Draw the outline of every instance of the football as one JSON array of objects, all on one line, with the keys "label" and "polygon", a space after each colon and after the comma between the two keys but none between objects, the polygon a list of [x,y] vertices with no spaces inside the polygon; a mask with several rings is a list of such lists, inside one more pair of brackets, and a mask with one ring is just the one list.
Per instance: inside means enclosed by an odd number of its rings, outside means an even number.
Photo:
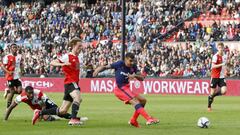
[{"label": "football", "polygon": [[202,117],[198,119],[197,126],[201,128],[208,128],[210,126],[210,122],[208,118],[206,117]]}]

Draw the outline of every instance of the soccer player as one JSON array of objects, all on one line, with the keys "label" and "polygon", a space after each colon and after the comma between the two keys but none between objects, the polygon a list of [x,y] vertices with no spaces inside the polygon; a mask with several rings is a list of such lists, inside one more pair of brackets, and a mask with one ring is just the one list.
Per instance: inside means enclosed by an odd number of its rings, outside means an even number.
[{"label": "soccer player", "polygon": [[130,88],[129,81],[133,79],[138,79],[136,80],[142,81],[144,80],[144,76],[140,75],[137,70],[137,66],[134,63],[134,61],[135,57],[133,53],[127,53],[125,56],[125,61],[120,60],[109,65],[105,66],[101,66],[96,69],[93,74],[94,77],[96,77],[98,73],[107,69],[115,69],[115,77],[117,86],[114,89],[114,93],[116,97],[125,102],[125,104],[131,104],[135,109],[135,111],[132,117],[129,122],[132,126],[139,127],[141,127],[140,126],[137,120],[139,115],[143,116],[146,120],[146,124],[149,125],[159,123],[159,120],[152,117],[145,111],[144,107],[146,103],[146,99],[142,96],[138,94],[131,91]]},{"label": "soccer player", "polygon": [[[23,92],[15,98],[15,99],[7,109],[6,111],[5,118],[3,119],[7,120],[12,111],[16,106],[22,102],[23,102],[29,105],[33,110],[37,109],[42,110],[52,108],[57,108],[58,106],[46,96],[47,95],[37,89],[35,89],[31,86],[27,86]],[[51,121],[55,120],[55,118],[51,116],[47,115],[44,115],[43,118],[44,120]],[[59,117],[64,117],[62,118],[70,119],[71,117],[72,116],[68,113],[64,115],[59,115]]]},{"label": "soccer player", "polygon": [[80,93],[80,88],[78,84],[79,80],[80,68],[79,60],[78,56],[82,47],[81,40],[82,39],[76,38],[72,38],[69,43],[69,47],[71,48],[71,52],[64,55],[60,58],[52,61],[50,64],[54,66],[61,66],[63,71],[65,75],[64,86],[65,90],[63,100],[63,102],[60,108],[53,108],[40,111],[41,110],[36,110],[33,117],[32,122],[33,126],[35,124],[38,118],[39,117],[43,115],[62,115],[67,113],[71,105],[72,105],[72,113],[71,118],[68,124],[71,125],[78,125],[83,124],[77,116],[79,109],[81,101],[82,101]]},{"label": "soccer player", "polygon": [[3,62],[1,63],[0,64],[1,68],[5,71],[5,77],[7,80],[8,91],[6,88],[5,95],[3,96],[6,96],[7,100],[7,108],[9,107],[12,101],[12,99],[15,93],[20,94],[22,90],[22,84],[20,80],[21,70],[23,66],[22,59],[20,53],[19,56],[17,52],[18,50],[17,45],[13,43],[10,46],[11,53],[7,55],[3,58]]},{"label": "soccer player", "polygon": [[[224,76],[226,66],[225,68],[225,66],[227,61],[227,57],[228,56],[224,55],[224,44],[222,43],[218,43],[217,47],[218,51],[213,57],[212,60],[212,66],[211,77],[210,88],[211,86],[210,95],[208,97],[208,111],[212,111],[212,110],[211,106],[216,96],[220,96],[225,94],[227,90],[225,77]],[[217,89],[217,86],[221,88],[219,89]]]}]

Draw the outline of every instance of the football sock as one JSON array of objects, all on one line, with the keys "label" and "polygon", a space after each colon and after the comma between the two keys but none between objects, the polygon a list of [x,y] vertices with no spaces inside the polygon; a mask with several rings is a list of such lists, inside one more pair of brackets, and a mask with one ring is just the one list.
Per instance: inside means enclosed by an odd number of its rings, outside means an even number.
[{"label": "football sock", "polygon": [[68,114],[58,115],[58,116],[62,118],[69,119],[71,119],[71,114],[67,113]]},{"label": "football sock", "polygon": [[58,113],[58,108],[56,107],[54,107],[49,109],[45,109],[41,111],[40,112],[41,117],[43,115],[57,115]]},{"label": "football sock", "polygon": [[137,119],[139,115],[139,114],[136,109],[131,119],[132,120],[137,120]]},{"label": "football sock", "polygon": [[137,113],[139,113],[141,115],[147,120],[151,118],[142,106],[141,104],[137,104],[135,107]]},{"label": "football sock", "polygon": [[76,118],[77,116],[77,112],[78,114],[80,104],[77,102],[73,102],[72,107],[72,113],[71,118]]},{"label": "football sock", "polygon": [[208,108],[210,108],[212,103],[213,103],[213,98],[210,94],[210,96],[208,96]]},{"label": "football sock", "polygon": [[221,96],[222,94],[220,89],[219,91],[213,94],[212,96],[213,98],[217,96]]}]

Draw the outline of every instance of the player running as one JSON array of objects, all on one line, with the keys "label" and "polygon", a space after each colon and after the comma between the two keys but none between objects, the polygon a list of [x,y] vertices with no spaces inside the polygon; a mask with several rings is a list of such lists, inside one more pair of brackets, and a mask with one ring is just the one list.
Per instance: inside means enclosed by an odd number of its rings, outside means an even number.
[{"label": "player running", "polygon": [[[227,90],[225,77],[224,75],[226,66],[225,68],[225,66],[227,61],[227,57],[228,56],[224,55],[224,44],[222,43],[218,43],[217,47],[218,51],[213,57],[212,60],[212,65],[211,80],[210,84],[211,83],[210,87],[211,87],[210,95],[208,97],[208,111],[212,111],[212,110],[211,106],[216,96],[220,96],[225,94]],[[218,85],[219,88],[220,86],[220,89],[216,89]]]},{"label": "player running", "polygon": [[1,68],[5,71],[5,78],[7,79],[7,83],[8,89],[5,89],[5,92],[4,97],[8,98],[7,99],[7,108],[9,107],[12,101],[12,99],[15,93],[20,94],[22,90],[22,84],[20,79],[21,71],[21,70],[23,66],[22,62],[22,58],[20,54],[17,53],[18,49],[16,44],[11,44],[10,47],[11,53],[7,55],[3,58],[3,62],[1,63],[0,64]]}]

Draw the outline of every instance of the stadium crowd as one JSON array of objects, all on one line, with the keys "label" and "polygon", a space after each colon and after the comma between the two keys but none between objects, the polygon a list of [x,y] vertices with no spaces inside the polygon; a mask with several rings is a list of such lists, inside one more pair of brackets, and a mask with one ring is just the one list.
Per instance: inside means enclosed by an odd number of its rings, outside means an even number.
[{"label": "stadium crowd", "polygon": [[[8,45],[13,42],[17,43],[19,48],[19,52],[22,56],[25,64],[24,70],[25,74],[34,74],[47,76],[62,73],[61,69],[57,67],[52,68],[49,64],[51,60],[61,56],[69,49],[65,46],[72,37],[80,37],[85,43],[86,48],[80,54],[83,77],[90,77],[94,69],[100,65],[108,64],[120,58],[120,43],[115,43],[112,41],[121,40],[121,20],[120,5],[116,2],[101,2],[86,9],[86,7],[74,2],[56,2],[45,6],[38,2],[32,3],[12,4],[8,7],[0,7],[0,38],[1,58],[9,52]],[[228,15],[234,18],[239,18],[240,9],[238,0],[178,0],[174,1],[167,0],[163,1],[152,1],[141,3],[135,3],[129,2],[127,5],[127,14],[126,18],[127,40],[128,51],[136,53],[138,64],[142,73],[148,76],[172,76],[176,77],[180,76],[187,77],[208,77],[210,73],[211,59],[215,51],[215,41],[224,41],[228,40],[235,41],[239,41],[239,24],[221,24],[217,22],[210,26],[202,26],[198,23],[187,26],[179,29],[178,35],[175,41],[197,41],[195,42],[184,42],[186,48],[182,48],[180,44],[176,46],[167,45],[157,38],[158,37],[167,33],[173,29],[180,23],[190,18],[197,12],[210,12],[213,14],[220,14],[222,10],[226,11]],[[229,50],[226,45],[226,50],[230,59],[229,68],[229,72],[234,76],[240,76],[240,53],[236,50]],[[97,41],[94,45],[89,43]],[[4,73],[0,69],[0,74]],[[106,74],[103,71],[102,75]]]}]

